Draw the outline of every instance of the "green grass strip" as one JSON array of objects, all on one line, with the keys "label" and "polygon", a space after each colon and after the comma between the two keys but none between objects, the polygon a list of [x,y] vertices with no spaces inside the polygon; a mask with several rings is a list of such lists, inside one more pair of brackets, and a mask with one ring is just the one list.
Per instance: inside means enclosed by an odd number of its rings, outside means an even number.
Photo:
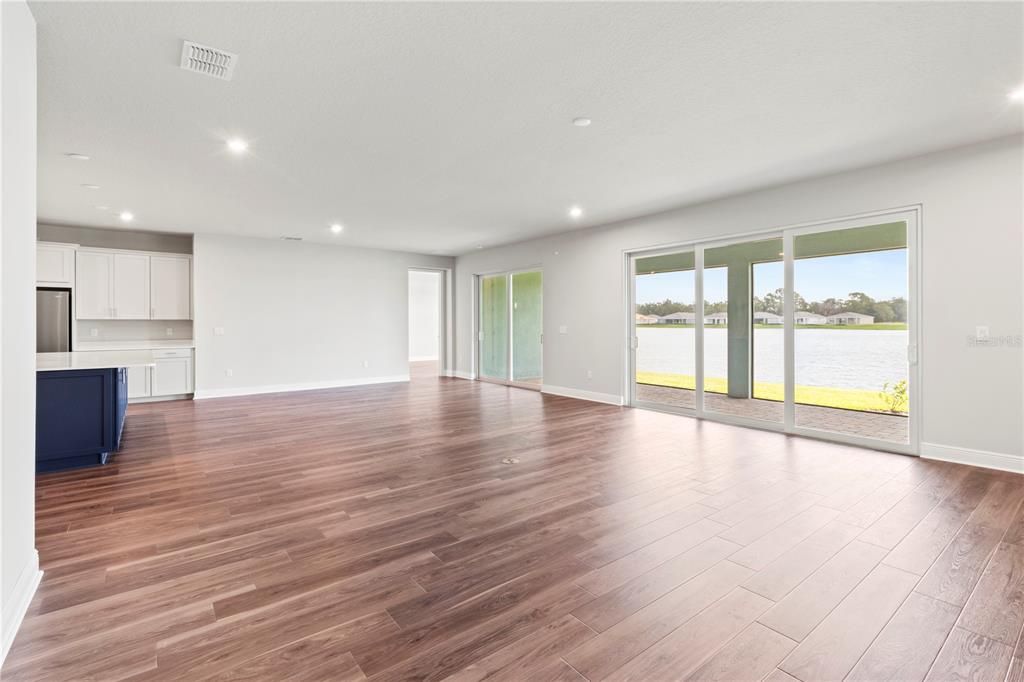
[{"label": "green grass strip", "polygon": [[[879,392],[866,390],[804,386],[796,385],[795,390],[795,402],[802,404],[852,410],[876,412],[889,412],[887,404]],[[676,388],[696,390],[696,377],[687,375],[637,371],[637,383]],[[754,382],[754,398],[784,401],[784,389],[783,384]],[[705,391],[723,394],[727,393],[727,380],[719,377],[705,377]],[[908,406],[904,405],[897,413],[906,415]]]}]

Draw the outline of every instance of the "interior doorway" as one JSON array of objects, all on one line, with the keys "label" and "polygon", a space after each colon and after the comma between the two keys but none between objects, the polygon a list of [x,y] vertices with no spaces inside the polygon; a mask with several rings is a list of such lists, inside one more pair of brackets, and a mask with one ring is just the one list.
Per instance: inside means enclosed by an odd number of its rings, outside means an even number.
[{"label": "interior doorway", "polygon": [[444,303],[445,293],[445,272],[440,270],[410,269],[408,279],[408,354],[410,378],[433,378],[444,373],[444,369],[446,316]]}]

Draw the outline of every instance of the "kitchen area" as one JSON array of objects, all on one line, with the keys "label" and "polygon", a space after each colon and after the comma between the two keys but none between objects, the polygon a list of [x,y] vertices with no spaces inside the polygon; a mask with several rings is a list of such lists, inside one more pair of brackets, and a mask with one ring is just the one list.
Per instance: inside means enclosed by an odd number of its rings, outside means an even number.
[{"label": "kitchen area", "polygon": [[39,224],[37,248],[37,472],[105,464],[119,448],[128,403],[190,399],[194,392],[192,236]]}]

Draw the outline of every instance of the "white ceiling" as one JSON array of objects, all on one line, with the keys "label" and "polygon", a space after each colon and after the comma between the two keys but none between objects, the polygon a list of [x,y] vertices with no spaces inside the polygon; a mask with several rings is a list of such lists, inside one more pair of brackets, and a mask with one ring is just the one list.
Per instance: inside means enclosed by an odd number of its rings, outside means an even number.
[{"label": "white ceiling", "polygon": [[[118,228],[117,211],[130,208],[137,217],[132,228],[265,236],[297,235],[316,241],[451,254],[663,209],[726,194],[1017,132],[1024,128],[1022,106],[1009,103],[1007,93],[1024,81],[1022,3],[478,3],[33,3],[39,38],[39,214],[42,221]],[[183,38],[240,54],[233,81],[224,82],[178,69]],[[250,152],[242,159],[228,154],[223,141],[233,134],[250,140]],[[572,203],[587,210],[579,223],[566,216]],[[572,126],[577,115],[594,119],[589,129]],[[89,154],[88,163],[66,159],[68,151]],[[347,227],[337,238],[327,228],[337,220]]]}]

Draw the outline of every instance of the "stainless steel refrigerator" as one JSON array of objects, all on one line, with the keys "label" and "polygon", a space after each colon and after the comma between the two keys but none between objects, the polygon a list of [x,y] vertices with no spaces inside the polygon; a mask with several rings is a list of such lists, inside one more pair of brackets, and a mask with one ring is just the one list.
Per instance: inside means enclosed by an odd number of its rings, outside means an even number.
[{"label": "stainless steel refrigerator", "polygon": [[71,348],[71,290],[56,288],[37,288],[37,307],[36,314],[37,320],[36,343],[36,352],[68,352]]}]

